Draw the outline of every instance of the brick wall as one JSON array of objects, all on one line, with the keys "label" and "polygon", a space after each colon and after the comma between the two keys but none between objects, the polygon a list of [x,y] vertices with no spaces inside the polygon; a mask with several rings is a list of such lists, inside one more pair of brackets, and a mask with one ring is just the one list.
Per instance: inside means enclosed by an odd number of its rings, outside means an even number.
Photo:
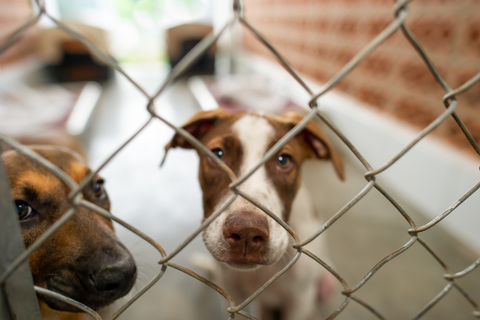
[{"label": "brick wall", "polygon": [[[301,74],[324,83],[333,76],[361,49],[393,21],[394,2],[390,0],[245,0],[245,16],[286,58]],[[401,32],[397,31],[336,87],[375,108],[421,129],[426,126],[445,110],[440,99],[445,93],[430,74],[423,62]],[[455,88],[480,71],[480,0],[414,0],[409,6],[409,17],[406,23],[419,40],[450,87]],[[480,143],[480,84],[478,83],[460,97],[457,111],[476,141]],[[469,144],[453,120],[449,120],[434,132],[456,146],[470,150]],[[269,56],[274,57],[246,30],[244,42],[247,49]]]},{"label": "brick wall", "polygon": [[[10,34],[27,21],[32,16],[32,11],[29,0],[0,0],[0,42],[5,41]],[[36,28],[32,27],[12,46],[8,48],[5,52],[0,53],[0,67],[20,60],[32,54],[35,50],[35,44],[34,37]]]}]

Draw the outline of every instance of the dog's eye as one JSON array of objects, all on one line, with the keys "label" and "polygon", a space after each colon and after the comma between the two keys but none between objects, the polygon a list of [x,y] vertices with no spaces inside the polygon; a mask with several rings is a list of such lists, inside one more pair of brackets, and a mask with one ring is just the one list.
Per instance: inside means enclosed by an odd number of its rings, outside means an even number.
[{"label": "dog's eye", "polygon": [[106,195],[104,187],[104,180],[102,179],[98,179],[100,180],[95,181],[93,185],[93,189],[94,193],[97,198],[104,198]]},{"label": "dog's eye", "polygon": [[278,164],[280,168],[284,169],[288,168],[291,163],[291,156],[290,156],[286,154],[281,154],[283,155],[278,156],[277,161],[278,159]]},{"label": "dog's eye", "polygon": [[217,148],[216,148],[212,150],[211,150],[219,159],[223,159],[224,153],[221,149]]},{"label": "dog's eye", "polygon": [[16,200],[15,203],[17,210],[18,217],[20,220],[24,220],[31,216],[31,215],[33,211],[32,207],[25,202],[24,201]]}]

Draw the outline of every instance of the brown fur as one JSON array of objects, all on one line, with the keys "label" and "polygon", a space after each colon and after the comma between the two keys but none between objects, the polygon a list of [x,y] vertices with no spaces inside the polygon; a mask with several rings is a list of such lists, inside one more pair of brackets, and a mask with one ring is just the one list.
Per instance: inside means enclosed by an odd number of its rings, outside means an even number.
[{"label": "brown fur", "polygon": [[[112,221],[86,208],[79,207],[74,216],[70,219],[51,237],[28,258],[35,285],[49,289],[63,294],[85,304],[95,310],[107,305],[128,292],[132,286],[136,276],[135,264],[129,252],[115,236]],[[20,221],[25,244],[27,248],[72,206],[67,196],[71,190],[52,173],[19,152],[11,150],[2,154],[10,184],[12,197],[16,201],[21,201],[33,209],[30,218]],[[76,153],[62,147],[32,146],[34,151],[60,168],[78,183],[91,171]],[[110,210],[110,201],[102,188],[95,194],[95,187],[101,178],[97,175],[93,180],[82,192],[83,198],[107,210]],[[77,312],[77,309],[47,297],[40,296],[41,300],[56,310]],[[99,289],[101,280],[106,283],[110,282],[110,292],[105,288]],[[109,279],[114,276],[122,279],[115,281]]]},{"label": "brown fur", "polygon": [[[242,154],[240,143],[231,130],[231,124],[244,114],[235,114],[231,117],[225,113],[215,110],[210,112],[198,113],[193,116],[183,128],[203,143],[208,149],[212,150],[216,148],[232,151],[229,156],[225,159],[225,164],[238,176],[240,168],[238,161],[234,160],[241,158]],[[203,152],[199,151],[200,161],[199,180],[203,191],[203,198],[205,214],[205,219],[213,213],[213,209],[221,197],[219,197],[231,182],[229,176],[208,157]],[[194,148],[182,137],[177,134],[166,147],[167,152],[171,147]]]},{"label": "brown fur", "polygon": [[[288,221],[291,205],[300,183],[299,169],[305,159],[320,159],[331,160],[338,175],[342,180],[344,176],[343,164],[328,140],[315,123],[311,121],[296,137],[288,142],[277,155],[286,154],[292,156],[293,166],[289,171],[278,175],[277,157],[273,156],[266,164],[266,168],[283,202],[287,205],[282,215],[284,220]],[[242,151],[239,139],[232,133],[231,124],[248,113],[243,112],[237,113],[228,112],[223,109],[218,109],[211,111],[200,111],[194,115],[181,127],[198,139],[204,146],[210,150],[217,148],[224,150],[227,156],[222,161],[238,176],[240,168],[238,159],[242,158]],[[221,196],[228,187],[231,181],[227,174],[202,152],[197,150],[200,157],[199,179],[202,189],[205,218],[211,215]],[[288,112],[281,116],[269,115],[264,116],[275,128],[276,135],[270,146],[271,147],[303,119],[304,115],[294,112]],[[186,148],[194,148],[191,144],[177,133],[165,148],[166,152],[171,148],[179,147]]]}]

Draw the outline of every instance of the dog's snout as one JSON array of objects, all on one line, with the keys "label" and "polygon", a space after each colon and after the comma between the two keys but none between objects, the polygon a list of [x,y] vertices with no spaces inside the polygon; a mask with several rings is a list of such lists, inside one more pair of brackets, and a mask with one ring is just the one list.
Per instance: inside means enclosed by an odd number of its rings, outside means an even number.
[{"label": "dog's snout", "polygon": [[228,217],[225,222],[223,232],[225,238],[233,250],[242,250],[246,254],[260,250],[268,239],[269,235],[268,223],[265,217],[249,213],[244,213],[242,214],[233,214]]},{"label": "dog's snout", "polygon": [[130,256],[124,256],[104,264],[99,271],[91,275],[91,280],[95,289],[104,296],[113,299],[117,299],[123,296],[130,291],[136,278],[136,266],[133,260]]}]

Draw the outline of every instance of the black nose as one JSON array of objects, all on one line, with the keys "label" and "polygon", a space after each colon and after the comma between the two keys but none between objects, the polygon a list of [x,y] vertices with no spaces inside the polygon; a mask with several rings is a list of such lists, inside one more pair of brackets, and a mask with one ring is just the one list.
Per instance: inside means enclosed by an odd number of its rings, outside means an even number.
[{"label": "black nose", "polygon": [[121,297],[128,293],[134,284],[136,277],[136,265],[131,257],[124,257],[124,258],[103,264],[100,270],[91,276],[91,280],[97,293],[105,297],[113,300]]}]

